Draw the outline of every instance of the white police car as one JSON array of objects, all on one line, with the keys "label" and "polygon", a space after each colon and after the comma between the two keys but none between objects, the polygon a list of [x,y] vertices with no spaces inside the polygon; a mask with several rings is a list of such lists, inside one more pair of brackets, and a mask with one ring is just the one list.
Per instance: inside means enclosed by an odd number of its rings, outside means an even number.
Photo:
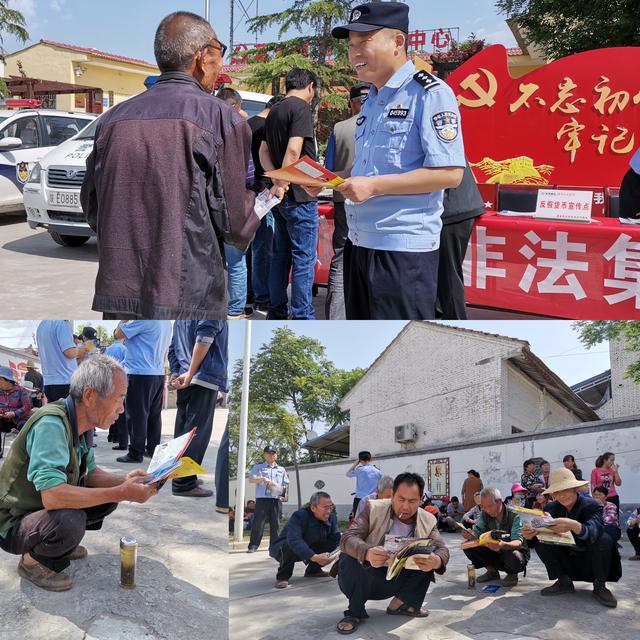
[{"label": "white police car", "polygon": [[27,214],[27,220],[32,230],[41,227],[46,228],[54,241],[64,246],[81,246],[91,237],[95,235],[88,224],[80,203],[80,192],[86,170],[86,160],[93,148],[95,132],[98,120],[96,119],[77,134],[51,151],[34,166],[24,187],[24,204]]},{"label": "white police car", "polygon": [[[68,112],[45,109],[23,109],[18,111],[0,108],[0,213],[19,211],[23,209],[23,189],[31,170],[38,161],[56,146],[75,135],[96,117],[92,114]],[[31,101],[8,100],[1,102],[0,106],[20,106]]]},{"label": "white police car", "polygon": [[[86,170],[86,160],[93,148],[97,120],[93,121],[86,129],[57,147],[36,164],[24,187],[24,205],[27,212],[27,220],[31,229],[46,228],[54,241],[62,246],[82,246],[95,234],[88,224],[80,203],[80,192]],[[243,101],[243,107],[250,117],[262,111],[271,96],[264,94],[240,91]]]}]

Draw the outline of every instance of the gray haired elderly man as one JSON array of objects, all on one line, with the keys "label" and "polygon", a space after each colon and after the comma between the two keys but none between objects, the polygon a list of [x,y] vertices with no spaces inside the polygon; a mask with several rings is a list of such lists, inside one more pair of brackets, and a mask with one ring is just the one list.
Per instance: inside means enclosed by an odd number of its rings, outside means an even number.
[{"label": "gray haired elderly man", "polygon": [[92,229],[97,230],[99,265],[92,309],[103,312],[107,318],[130,319],[223,319],[228,315],[223,242],[245,251],[261,221],[253,210],[255,194],[244,187],[251,150],[251,131],[244,118],[228,105],[211,95],[223,63],[226,48],[207,21],[192,13],[179,11],[164,18],[156,31],[154,50],[161,76],[150,90],[117,105],[100,118],[81,193],[82,205]]},{"label": "gray haired elderly man", "polygon": [[0,471],[0,547],[11,554],[21,555],[18,567],[18,574],[40,587],[52,591],[63,591],[72,587],[72,578],[64,572],[71,561],[87,557],[87,550],[79,545],[87,529],[100,529],[104,518],[114,510],[121,501],[144,503],[157,492],[156,485],[145,485],[146,473],[138,469],[125,476],[114,475],[96,466],[93,449],[87,446],[84,435],[95,428],[107,429],[124,410],[123,403],[127,389],[127,377],[121,366],[112,357],[96,355],[81,364],[72,376],[69,397],[45,405],[34,413],[18,434]]}]

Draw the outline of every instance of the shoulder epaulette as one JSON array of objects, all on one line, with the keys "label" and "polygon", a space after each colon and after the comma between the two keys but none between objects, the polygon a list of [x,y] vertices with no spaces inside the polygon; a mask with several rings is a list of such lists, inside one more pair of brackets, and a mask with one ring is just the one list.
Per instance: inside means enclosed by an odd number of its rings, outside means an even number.
[{"label": "shoulder epaulette", "polygon": [[420,70],[412,77],[416,81],[427,91],[431,89],[435,86],[439,84],[438,78],[432,74],[424,70]]}]

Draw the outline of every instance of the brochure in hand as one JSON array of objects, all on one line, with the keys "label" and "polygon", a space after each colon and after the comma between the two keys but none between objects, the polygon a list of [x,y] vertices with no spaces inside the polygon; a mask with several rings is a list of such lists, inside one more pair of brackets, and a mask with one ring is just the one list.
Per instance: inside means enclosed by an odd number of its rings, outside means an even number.
[{"label": "brochure in hand", "polygon": [[421,570],[415,562],[415,558],[427,558],[435,549],[435,544],[430,538],[417,538],[399,537],[386,535],[384,547],[391,555],[388,564],[386,579],[392,580],[399,574],[402,569]]},{"label": "brochure in hand", "polygon": [[570,532],[560,533],[556,532],[550,527],[556,520],[546,512],[536,509],[528,509],[523,507],[507,506],[508,509],[518,514],[523,524],[523,528],[532,529],[536,531],[536,536],[539,542],[547,544],[555,544],[571,546],[576,546],[573,536]]},{"label": "brochure in hand", "polygon": [[481,533],[476,540],[461,542],[461,549],[468,549],[483,546],[490,546],[502,541],[506,542],[510,541],[510,536],[507,532],[500,530],[494,530]]},{"label": "brochure in hand", "polygon": [[334,187],[342,184],[344,180],[315,161],[306,155],[290,165],[273,171],[265,172],[265,176],[274,179],[282,180],[296,185],[320,188],[325,187]]},{"label": "brochure in hand", "polygon": [[145,482],[145,484],[162,483],[169,478],[178,478],[207,472],[201,466],[189,457],[182,457],[196,433],[196,427],[189,432],[179,437],[158,445],[155,450],[147,471],[151,478]]}]

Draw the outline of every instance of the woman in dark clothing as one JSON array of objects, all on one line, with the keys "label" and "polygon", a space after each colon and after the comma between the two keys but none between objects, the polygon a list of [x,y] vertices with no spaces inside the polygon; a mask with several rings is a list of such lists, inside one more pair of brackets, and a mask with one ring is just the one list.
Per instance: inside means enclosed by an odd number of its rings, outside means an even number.
[{"label": "woman in dark clothing", "polygon": [[578,468],[573,455],[569,454],[564,456],[563,461],[564,466],[572,471],[577,481],[578,480],[583,480],[582,471]]}]

